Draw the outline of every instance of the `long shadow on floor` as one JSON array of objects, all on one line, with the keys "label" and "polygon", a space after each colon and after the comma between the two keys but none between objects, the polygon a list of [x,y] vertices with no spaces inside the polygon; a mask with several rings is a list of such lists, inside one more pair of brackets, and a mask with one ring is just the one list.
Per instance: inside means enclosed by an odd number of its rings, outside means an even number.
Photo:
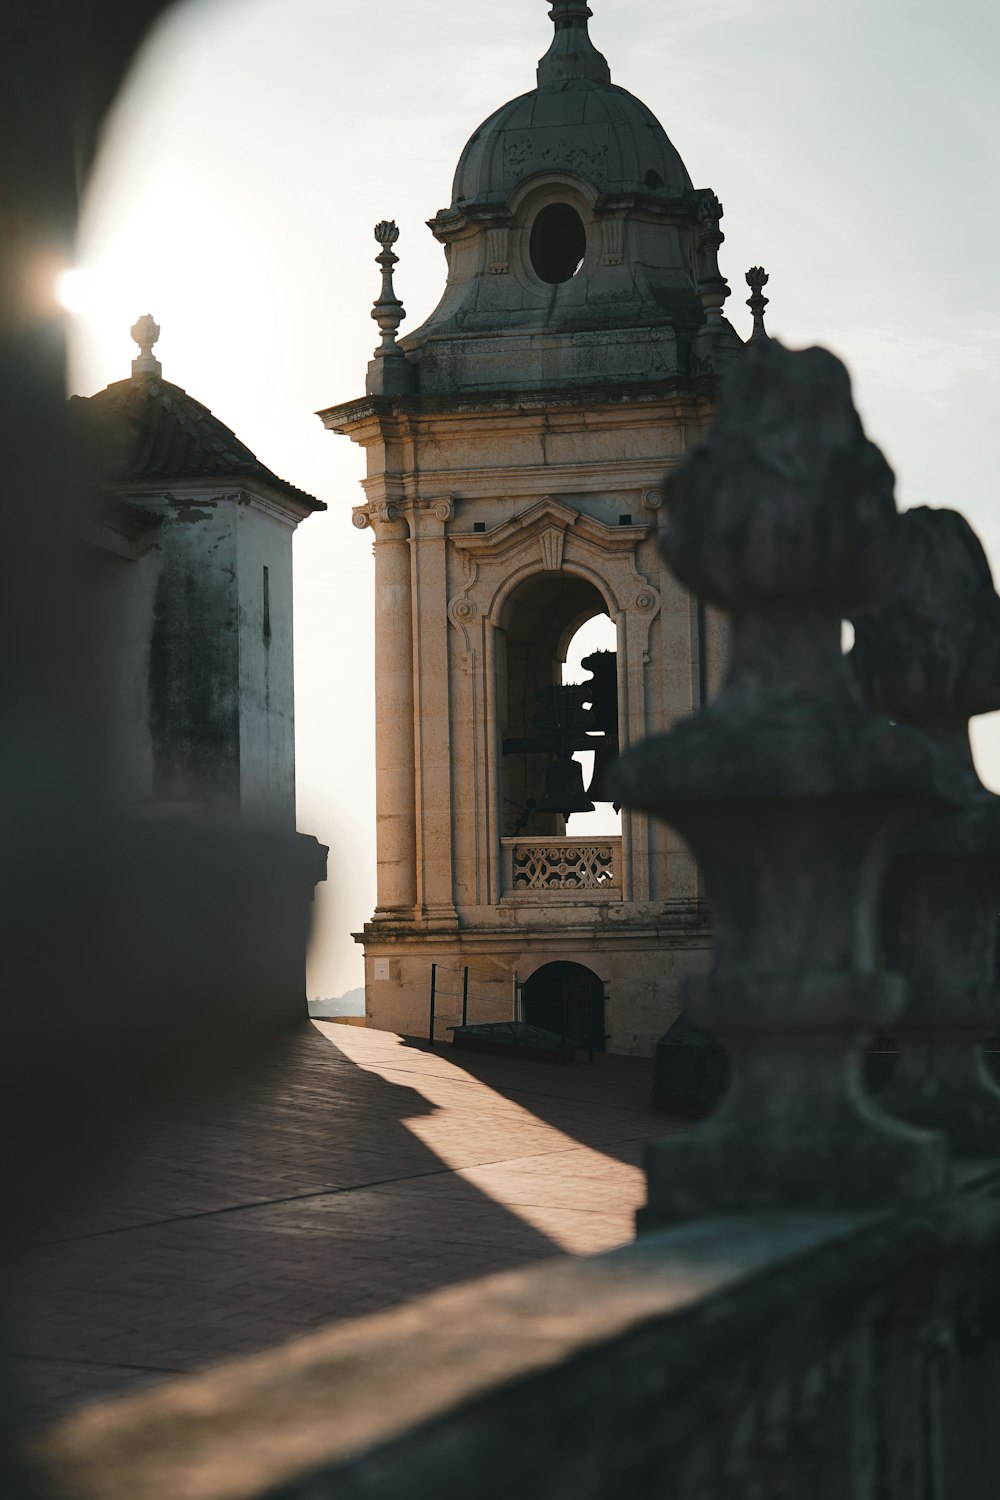
[{"label": "long shadow on floor", "polygon": [[619,1161],[631,1163],[639,1159],[641,1143],[649,1138],[690,1128],[690,1123],[653,1107],[650,1101],[653,1075],[653,1059],[597,1055],[592,1063],[582,1054],[565,1064],[513,1058],[463,1050],[449,1043],[430,1044],[418,1038],[401,1038],[402,1045],[417,1055],[430,1053],[447,1061],[449,1065],[528,1109],[538,1118],[573,1139]]},{"label": "long shadow on floor", "polygon": [[3,1364],[22,1396],[26,1421],[40,1420],[87,1398],[108,1395],[287,1339],[330,1321],[373,1311],[455,1281],[513,1267],[559,1252],[552,1239],[454,1172],[411,1129],[435,1109],[418,1089],[360,1067],[310,1025],[266,1076],[255,1075],[221,1102],[177,1105],[134,1149],[118,1181],[59,1204],[44,1242],[29,1248],[13,1277],[14,1329]]}]

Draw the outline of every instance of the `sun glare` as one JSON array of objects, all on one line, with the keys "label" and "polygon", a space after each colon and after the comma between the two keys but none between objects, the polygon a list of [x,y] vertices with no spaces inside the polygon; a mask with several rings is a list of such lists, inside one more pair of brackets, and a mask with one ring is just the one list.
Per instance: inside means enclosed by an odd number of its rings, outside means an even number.
[{"label": "sun glare", "polygon": [[75,267],[62,271],[56,280],[56,294],[59,304],[68,312],[79,315],[89,311],[94,301],[94,275],[84,268]]},{"label": "sun glare", "polygon": [[117,325],[143,297],[141,286],[135,286],[137,278],[131,274],[127,262],[119,264],[114,259],[100,265],[78,266],[64,270],[56,279],[56,297],[62,307],[77,318],[94,325]]}]

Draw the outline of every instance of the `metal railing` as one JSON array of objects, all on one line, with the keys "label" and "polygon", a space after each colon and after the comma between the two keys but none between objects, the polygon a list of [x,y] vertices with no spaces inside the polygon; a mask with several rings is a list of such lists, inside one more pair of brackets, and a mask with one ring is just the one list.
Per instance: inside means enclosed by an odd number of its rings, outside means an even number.
[{"label": "metal railing", "polygon": [[[442,999],[461,998],[461,1026],[466,1026],[468,1022],[469,982],[469,969],[467,965],[460,969],[434,962],[431,966],[429,1000],[428,1039],[432,1045],[436,1039],[435,1033],[440,1019],[439,1008]],[[454,991],[441,987],[440,979],[444,975],[446,982],[457,974],[461,975],[461,991]]]}]

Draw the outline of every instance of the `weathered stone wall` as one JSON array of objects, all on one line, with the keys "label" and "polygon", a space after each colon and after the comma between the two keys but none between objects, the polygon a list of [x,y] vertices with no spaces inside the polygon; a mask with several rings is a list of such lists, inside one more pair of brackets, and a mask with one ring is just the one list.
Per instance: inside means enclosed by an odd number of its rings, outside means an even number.
[{"label": "weathered stone wall", "polygon": [[447,938],[435,944],[431,938],[405,943],[368,943],[366,951],[366,1013],[373,1027],[419,1037],[427,1037],[432,963],[440,965],[436,1040],[449,1041],[448,1027],[461,1020],[461,970],[469,966],[469,1019],[472,1023],[514,1020],[514,982],[522,983],[545,964],[561,961],[579,962],[595,972],[605,984],[605,1026],[609,1052],[649,1057],[657,1041],[680,1012],[679,990],[686,977],[706,971],[712,962],[711,929],[703,917],[691,919],[686,933],[679,926],[657,937],[654,928],[642,935],[608,933],[601,923],[560,934],[550,932],[533,942],[513,934],[464,938],[460,945]]},{"label": "weathered stone wall", "polygon": [[143,504],[162,520],[157,545],[160,555],[149,658],[150,730],[153,748],[153,801],[159,805],[234,820],[239,817],[240,795],[238,603],[235,582],[237,563],[236,504],[201,486],[161,499],[144,499]]},{"label": "weathered stone wall", "polygon": [[[137,492],[129,497],[131,506],[156,524],[135,559],[106,558],[98,588],[104,618],[110,753],[120,768],[116,786],[125,802],[292,832],[295,826],[292,541],[295,519],[264,497],[198,483],[162,494]],[[265,567],[267,571],[267,619],[265,627]]]},{"label": "weathered stone wall", "polygon": [[133,807],[152,800],[154,783],[154,751],[150,714],[150,653],[160,554],[151,546],[139,557],[126,559],[105,553],[99,560],[93,603],[100,614],[100,656],[106,714],[106,734],[109,780],[124,806]]},{"label": "weathered stone wall", "polygon": [[[236,588],[238,596],[240,793],[241,818],[246,824],[295,830],[295,804],[292,521],[262,501],[246,499],[237,512]],[[264,569],[267,573],[265,619]]]}]

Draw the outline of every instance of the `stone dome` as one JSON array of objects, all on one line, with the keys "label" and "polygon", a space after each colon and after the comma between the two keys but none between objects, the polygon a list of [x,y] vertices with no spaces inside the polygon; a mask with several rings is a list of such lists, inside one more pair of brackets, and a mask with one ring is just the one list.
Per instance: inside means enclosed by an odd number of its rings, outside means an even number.
[{"label": "stone dome", "polygon": [[409,368],[393,367],[420,393],[548,388],[606,381],[662,381],[719,363],[743,345],[721,315],[713,315],[729,291],[716,266],[722,206],[709,190],[697,189],[657,117],[635,96],[612,82],[607,61],[592,43],[587,0],[552,0],[553,40],[538,66],[537,87],[497,109],[471,137],[457,165],[451,202],[429,224],[447,254],[447,281],[439,303],[422,325],[398,341]]},{"label": "stone dome", "polygon": [[681,159],[652,110],[623,88],[581,76],[544,84],[504,105],[479,127],[463,150],[454,178],[452,204],[457,209],[471,204],[505,202],[520,182],[541,172],[569,172],[584,178],[601,193],[656,193],[675,198],[692,188],[692,181]]},{"label": "stone dome", "polygon": [[636,96],[611,83],[609,65],[590,39],[588,21],[591,13],[584,0],[555,0],[551,14],[555,27],[552,44],[538,66],[537,88],[503,105],[481,125],[465,146],[453,181],[452,208],[457,211],[469,205],[505,202],[520,182],[544,172],[570,172],[587,180],[599,193],[653,193],[675,198],[693,187],[682,160],[655,115]]}]

